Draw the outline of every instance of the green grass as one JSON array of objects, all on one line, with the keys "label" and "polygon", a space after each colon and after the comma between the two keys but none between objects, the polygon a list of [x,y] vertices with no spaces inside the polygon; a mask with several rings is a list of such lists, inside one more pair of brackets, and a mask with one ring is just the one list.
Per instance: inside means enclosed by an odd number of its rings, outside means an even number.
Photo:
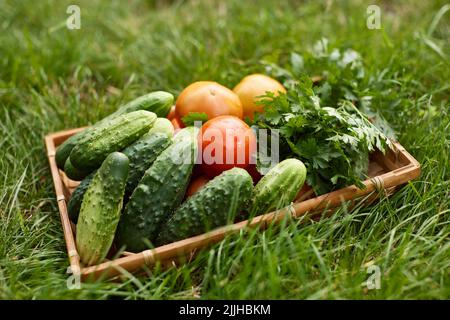
[{"label": "green grass", "polygon": [[[369,30],[366,26],[366,7],[373,2],[359,1],[302,2],[298,1],[174,1],[167,5],[162,1],[77,1],[81,9],[81,30],[65,29],[66,7],[74,1],[0,1],[0,221],[0,299],[113,298],[267,298],[450,299],[450,158],[450,106],[449,101],[450,13],[444,1],[384,1],[376,3],[381,7],[382,30]],[[176,94],[189,83],[202,79],[211,79],[232,87],[248,72],[262,70],[259,60],[278,54],[307,50],[322,37],[328,38],[331,46],[343,48],[351,47],[361,53],[369,76],[379,77],[384,84],[376,107],[397,131],[399,142],[418,159],[422,166],[421,177],[406,185],[397,193],[368,208],[361,207],[348,211],[343,207],[331,218],[314,221],[299,221],[262,232],[232,236],[197,256],[191,263],[168,270],[150,269],[147,278],[127,276],[124,282],[102,282],[83,284],[82,290],[68,290],[66,285],[68,261],[43,140],[44,135],[50,132],[88,124],[109,113],[123,102],[155,89],[165,89]],[[360,284],[368,278],[367,267],[372,264],[379,266],[381,271],[381,289],[369,290]]]}]

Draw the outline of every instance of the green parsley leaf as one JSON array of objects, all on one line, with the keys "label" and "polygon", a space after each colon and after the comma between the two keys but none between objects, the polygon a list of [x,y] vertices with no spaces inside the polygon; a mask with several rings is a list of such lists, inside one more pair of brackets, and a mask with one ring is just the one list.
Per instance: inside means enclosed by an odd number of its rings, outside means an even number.
[{"label": "green parsley leaf", "polygon": [[208,117],[206,113],[202,112],[201,113],[197,112],[190,112],[189,114],[183,117],[182,116],[182,121],[185,126],[193,126],[195,121],[200,121],[203,123],[207,121],[208,121]]}]

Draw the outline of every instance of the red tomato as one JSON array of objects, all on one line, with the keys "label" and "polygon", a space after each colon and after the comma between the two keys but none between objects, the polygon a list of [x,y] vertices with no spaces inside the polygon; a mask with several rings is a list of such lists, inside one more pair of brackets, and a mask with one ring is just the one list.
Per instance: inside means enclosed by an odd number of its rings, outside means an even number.
[{"label": "red tomato", "polygon": [[256,184],[262,177],[262,175],[257,171],[256,166],[255,164],[250,164],[246,169],[248,173],[249,173],[253,180],[254,184]]},{"label": "red tomato", "polygon": [[200,175],[192,180],[188,188],[186,193],[186,197],[190,197],[191,196],[200,190],[210,179],[207,177],[203,175]]},{"label": "red tomato", "polygon": [[171,118],[171,122],[174,128],[175,134],[184,127],[183,123],[175,116],[172,120]]},{"label": "red tomato", "polygon": [[175,105],[173,105],[170,110],[168,116],[167,114],[167,119],[172,120],[175,116]]},{"label": "red tomato", "polygon": [[256,135],[246,123],[238,118],[233,116],[219,116],[208,121],[203,125],[199,134],[199,150],[201,153],[201,169],[207,176],[212,177],[216,176],[222,172],[230,169],[234,167],[246,168],[251,163],[255,161],[254,156],[256,152]]},{"label": "red tomato", "polygon": [[202,175],[203,175],[203,173],[199,165],[195,165],[191,176],[191,180],[193,180]]},{"label": "red tomato", "polygon": [[205,113],[209,120],[222,115],[232,115],[242,119],[243,113],[242,105],[238,96],[231,90],[215,82],[209,81],[199,81],[193,83],[184,89],[180,94],[176,102],[176,107],[175,112],[181,121],[182,118],[190,113]]}]

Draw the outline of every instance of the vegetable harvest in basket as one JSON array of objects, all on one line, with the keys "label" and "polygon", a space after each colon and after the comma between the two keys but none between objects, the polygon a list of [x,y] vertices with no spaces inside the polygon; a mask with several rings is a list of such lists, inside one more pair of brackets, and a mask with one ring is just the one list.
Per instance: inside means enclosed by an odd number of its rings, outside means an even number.
[{"label": "vegetable harvest in basket", "polygon": [[[169,93],[161,91],[151,93],[133,100],[99,122],[71,137],[58,147],[56,157],[58,165],[69,178],[82,181],[70,198],[68,208],[70,219],[77,224],[77,246],[82,262],[87,265],[97,264],[107,257],[114,241],[116,249],[136,252],[201,234],[221,226],[283,208],[292,203],[306,182],[317,195],[352,184],[363,186],[361,182],[367,175],[369,153],[377,149],[384,151],[390,142],[350,101],[342,100],[337,107],[324,107],[313,89],[312,81],[306,75],[292,81],[286,90],[276,79],[261,74],[245,77],[233,91],[215,82],[205,81],[194,83],[181,93],[174,106],[174,97]],[[270,165],[262,162],[256,149],[258,129],[279,130],[279,163]],[[202,124],[200,129],[191,125],[200,120]]]}]

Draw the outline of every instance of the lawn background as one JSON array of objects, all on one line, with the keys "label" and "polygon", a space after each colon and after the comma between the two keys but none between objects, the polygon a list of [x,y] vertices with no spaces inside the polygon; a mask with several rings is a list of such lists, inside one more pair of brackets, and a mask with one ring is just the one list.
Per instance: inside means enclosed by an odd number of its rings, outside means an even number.
[{"label": "lawn background", "polygon": [[[446,299],[450,298],[450,218],[450,170],[449,60],[450,12],[446,1],[187,1],[0,1],[0,299],[112,298],[269,298]],[[422,166],[422,176],[391,197],[369,208],[357,208],[349,212],[344,208],[331,218],[315,222],[305,221],[257,233],[228,237],[225,241],[202,253],[189,264],[168,270],[149,270],[150,276],[137,278],[130,275],[121,283],[104,282],[84,284],[81,290],[68,290],[66,285],[68,260],[43,141],[44,135],[54,131],[87,125],[106,115],[128,100],[153,90],[162,89],[178,94],[183,87],[196,80],[214,80],[232,88],[248,72],[263,71],[260,61],[277,53],[301,52],[309,49],[324,36],[333,47],[355,49],[361,53],[368,75],[382,77],[387,88],[376,107],[397,131],[400,143],[418,159]],[[381,7],[381,30],[369,30],[366,25],[366,9],[372,3]],[[78,4],[81,9],[81,30],[68,30],[66,26],[68,4]],[[367,268],[375,264],[381,269],[381,289],[370,290],[362,284],[368,277]]]}]

